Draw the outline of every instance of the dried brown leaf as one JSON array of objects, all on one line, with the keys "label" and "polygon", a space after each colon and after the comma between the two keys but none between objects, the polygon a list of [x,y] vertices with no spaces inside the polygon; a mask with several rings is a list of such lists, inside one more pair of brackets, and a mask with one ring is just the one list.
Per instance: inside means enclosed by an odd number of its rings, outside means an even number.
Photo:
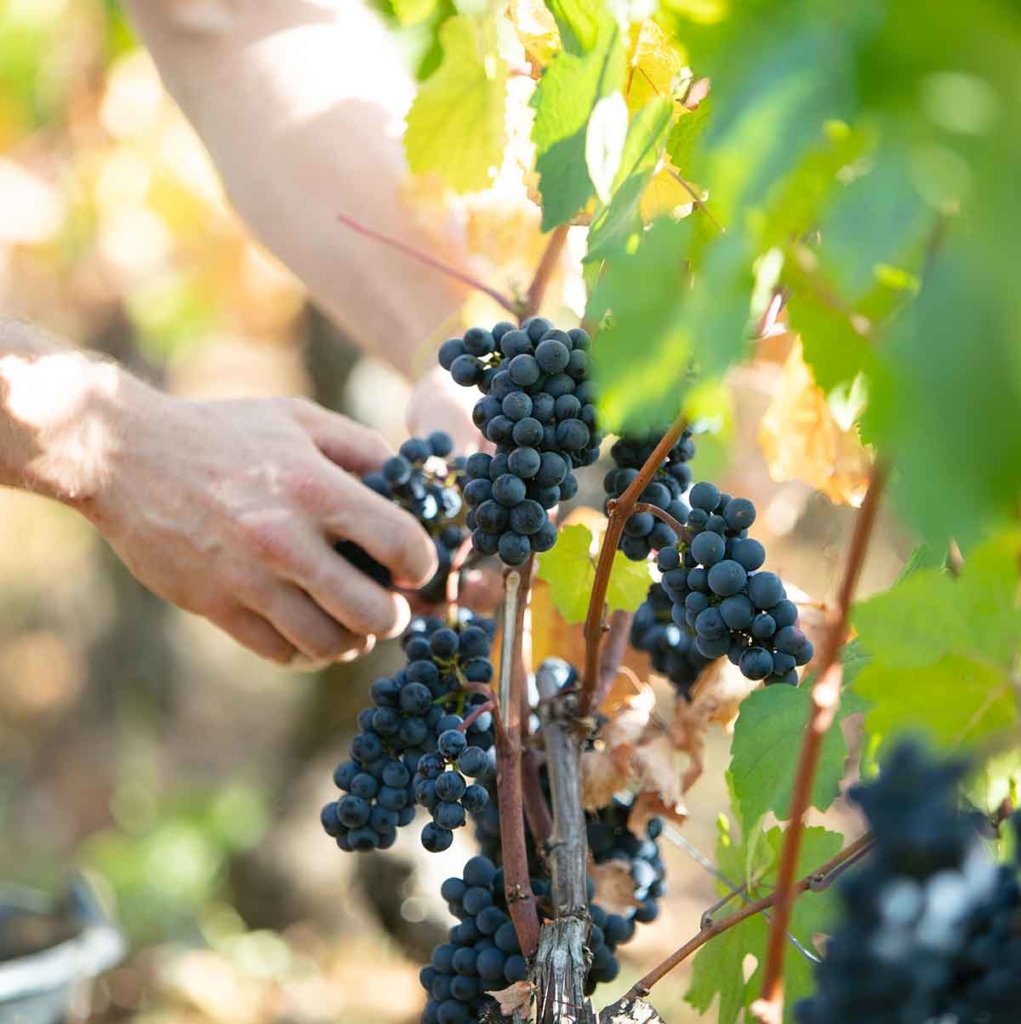
[{"label": "dried brown leaf", "polygon": [[533,985],[527,981],[518,981],[502,990],[493,991],[489,993],[499,1004],[501,1015],[505,1017],[514,1017],[518,1020],[530,1020],[530,1005],[533,992]]},{"label": "dried brown leaf", "polygon": [[620,860],[610,860],[598,865],[590,858],[588,868],[588,873],[595,886],[595,892],[591,902],[598,903],[607,913],[624,915],[632,908],[639,906],[640,902],[635,898],[635,882],[627,865]]},{"label": "dried brown leaf", "polygon": [[791,350],[782,370],[772,401],[761,422],[758,439],[772,478],[779,481],[801,480],[825,494],[834,502],[860,506],[867,488],[871,462],[870,452],[862,443],[856,425],[845,431],[836,422],[824,392],[816,385],[810,369],[804,361],[800,340]]},{"label": "dried brown leaf", "polygon": [[654,792],[645,792],[638,795],[633,802],[629,811],[628,822],[629,829],[636,834],[643,834],[651,818],[657,817],[672,821],[679,825],[684,823],[687,819],[687,813],[685,804],[666,804],[660,795]]},{"label": "dried brown leaf", "polygon": [[671,736],[665,731],[657,730],[635,749],[632,758],[632,773],[638,789],[638,795],[631,813],[643,814],[648,806],[654,804],[661,809],[648,815],[650,817],[657,813],[682,823],[687,817],[678,753]]},{"label": "dried brown leaf", "polygon": [[581,756],[582,797],[584,809],[592,811],[608,806],[614,794],[626,786],[628,779],[628,772],[626,766],[622,767],[610,750],[585,750]]}]

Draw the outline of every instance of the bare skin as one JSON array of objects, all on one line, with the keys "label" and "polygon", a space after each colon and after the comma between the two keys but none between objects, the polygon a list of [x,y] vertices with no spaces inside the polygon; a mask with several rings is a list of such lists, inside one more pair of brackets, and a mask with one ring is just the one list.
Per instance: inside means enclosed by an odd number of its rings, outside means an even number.
[{"label": "bare skin", "polygon": [[[353,570],[331,550],[340,536],[358,543],[390,569],[396,583],[421,586],[434,572],[435,549],[424,531],[409,517],[354,480],[391,454],[381,438],[346,419],[298,399],[198,403],[160,395],[117,367],[68,350],[23,324],[0,319],[0,484],[31,489],[65,502],[86,514],[142,583],[166,599],[207,617],[246,646],[276,661],[320,662],[355,656],[402,629],[408,618],[407,602]],[[373,227],[458,265],[465,260],[454,230],[438,235],[419,228],[402,192],[406,170],[398,128],[414,89],[377,15],[360,0],[221,0],[207,5],[128,0],[127,8],[170,90],[212,154],[232,203],[264,243],[302,279],[317,302],[363,347],[418,381],[406,415],[413,435],[447,429],[460,451],[478,438],[470,419],[471,393],[454,385],[426,350],[462,305],[463,287],[336,223],[336,212],[353,211]]]},{"label": "bare skin", "polygon": [[357,477],[378,466],[393,452],[378,434],[301,398],[200,402],[185,401],[156,392],[115,365],[66,350],[23,324],[0,324],[0,483],[39,492],[76,508],[90,519],[137,578],[156,594],[215,623],[248,648],[284,664],[299,654],[312,663],[351,658],[372,647],[375,637],[396,635],[408,623],[408,602],[354,570],[333,551],[332,543],[341,537],[358,543],[408,587],[425,584],[437,568],[434,545],[412,517],[363,486]]}]

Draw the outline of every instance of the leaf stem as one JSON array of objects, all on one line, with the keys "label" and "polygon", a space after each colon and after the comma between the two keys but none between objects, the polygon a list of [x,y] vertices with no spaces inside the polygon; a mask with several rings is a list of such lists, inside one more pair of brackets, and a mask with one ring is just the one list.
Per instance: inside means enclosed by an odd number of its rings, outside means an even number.
[{"label": "leaf stem", "polygon": [[541,307],[550,279],[559,259],[567,238],[568,225],[564,224],[554,229],[550,236],[526,295],[522,319],[536,315]]},{"label": "leaf stem", "polygon": [[[779,893],[775,892],[747,904],[732,914],[710,923],[635,984],[623,998],[644,998],[657,982],[711,939],[753,916],[775,905]],[[873,839],[871,833],[867,833],[843,849],[835,856],[795,883],[792,889],[799,894],[820,885],[820,881],[832,873],[840,870],[845,863],[857,858],[872,845]],[[775,928],[776,915],[773,919]],[[785,928],[781,936],[787,932]]]},{"label": "leaf stem", "polygon": [[487,295],[516,317],[520,311],[520,304],[476,278],[443,261],[437,259],[426,252],[367,226],[346,214],[337,214],[338,221],[356,232],[397,250],[425,265],[445,275]]},{"label": "leaf stem", "polygon": [[799,756],[774,895],[776,911],[769,932],[761,998],[752,1006],[752,1017],[764,1024],[780,1020],[783,1003],[783,962],[786,949],[785,938],[797,890],[795,877],[804,829],[804,818],[809,806],[823,742],[839,708],[842,673],[839,654],[846,639],[853,597],[874,528],[887,474],[885,465],[878,461],[873,468],[869,487],[857,517],[835,610],[820,651],[817,674],[811,691],[812,705]]},{"label": "leaf stem", "polygon": [[599,652],[603,629],[603,619],[607,590],[615,556],[624,525],[634,510],[639,496],[651,480],[688,424],[682,413],[668,429],[636,477],[624,492],[608,509],[608,520],[600,551],[584,628],[585,645],[585,662],[579,711],[582,716],[589,714],[592,709],[599,681]]}]

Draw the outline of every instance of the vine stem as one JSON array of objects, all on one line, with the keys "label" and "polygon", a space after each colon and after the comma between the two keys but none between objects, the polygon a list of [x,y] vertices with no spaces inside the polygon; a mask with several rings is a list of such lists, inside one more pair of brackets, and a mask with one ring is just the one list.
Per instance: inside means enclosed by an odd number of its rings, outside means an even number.
[{"label": "vine stem", "polygon": [[[582,716],[589,714],[592,709],[599,681],[599,653],[602,635],[605,600],[614,559],[624,525],[634,510],[639,496],[651,480],[671,449],[680,437],[687,425],[686,419],[682,413],[672,424],[640,470],[637,476],[619,498],[609,504],[606,530],[603,537],[584,628],[585,648],[585,662],[579,711]],[[686,532],[682,526],[680,536],[684,536]]]},{"label": "vine stem", "polygon": [[593,708],[598,709],[609,691],[620,669],[630,636],[633,614],[622,610],[615,610],[610,616],[608,632],[599,654],[596,687],[592,701]]},{"label": "vine stem", "polygon": [[769,930],[762,993],[751,1009],[752,1017],[761,1024],[780,1024],[783,1006],[783,965],[786,948],[785,938],[798,889],[795,878],[804,830],[804,817],[809,807],[823,742],[839,708],[842,673],[839,654],[846,639],[853,597],[872,535],[887,476],[885,464],[878,460],[872,470],[869,486],[855,523],[836,606],[820,652],[816,677],[811,693],[812,707],[804,733],[796,772],[774,895],[776,910]]},{"label": "vine stem", "polygon": [[522,319],[536,315],[540,308],[551,277],[559,259],[566,241],[568,232],[568,224],[557,226],[550,236],[526,295]]},{"label": "vine stem", "polygon": [[476,278],[443,261],[437,259],[424,251],[365,225],[349,215],[341,213],[337,215],[337,220],[353,231],[397,250],[409,257],[445,275],[485,294],[516,317],[519,313],[521,306],[512,299]]},{"label": "vine stem", "polygon": [[651,514],[656,518],[665,523],[676,533],[679,538],[688,536],[688,529],[668,512],[660,507],[650,504],[642,502],[637,502],[634,507],[633,512],[636,513],[646,512]]},{"label": "vine stem", "polygon": [[[635,983],[621,1001],[646,997],[654,985],[673,969],[713,938],[745,920],[774,906],[779,894],[777,889],[771,894],[749,903],[733,913],[721,919],[712,921],[645,976]],[[858,858],[872,845],[873,837],[871,833],[867,833],[847,846],[836,855],[809,874],[794,883],[791,890],[798,894],[810,890],[819,890],[826,887],[826,880],[831,874],[840,870],[845,863]],[[771,927],[775,928],[776,914]],[[780,935],[785,936],[786,928]]]},{"label": "vine stem", "polygon": [[522,567],[505,570],[504,577],[503,633],[501,648],[499,694],[501,728],[496,731],[497,759],[497,794],[500,822],[500,834],[505,880],[505,891],[509,912],[524,956],[529,959],[538,947],[539,927],[535,896],[531,889],[528,865],[523,804],[521,711],[523,687],[527,680],[521,653],[521,634],[530,585],[533,561],[531,556]]},{"label": "vine stem", "polygon": [[481,715],[489,711],[492,711],[497,707],[493,701],[487,701],[486,703],[476,706],[463,720],[456,730],[465,733],[469,726],[475,722]]}]

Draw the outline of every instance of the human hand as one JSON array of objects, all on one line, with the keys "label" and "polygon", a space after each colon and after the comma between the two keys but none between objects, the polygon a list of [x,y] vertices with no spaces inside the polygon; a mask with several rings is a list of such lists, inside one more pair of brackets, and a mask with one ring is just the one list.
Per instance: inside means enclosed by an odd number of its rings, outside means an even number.
[{"label": "human hand", "polygon": [[159,596],[209,619],[245,646],[274,661],[288,663],[298,654],[311,663],[351,659],[372,648],[376,637],[400,633],[410,619],[407,601],[359,573],[332,549],[335,539],[350,539],[391,571],[395,582],[410,587],[422,586],[436,571],[435,546],[412,516],[361,484],[359,476],[378,467],[392,452],[377,433],[300,398],[194,402],[161,395],[128,378],[117,398],[100,482],[79,505],[138,579]]}]

